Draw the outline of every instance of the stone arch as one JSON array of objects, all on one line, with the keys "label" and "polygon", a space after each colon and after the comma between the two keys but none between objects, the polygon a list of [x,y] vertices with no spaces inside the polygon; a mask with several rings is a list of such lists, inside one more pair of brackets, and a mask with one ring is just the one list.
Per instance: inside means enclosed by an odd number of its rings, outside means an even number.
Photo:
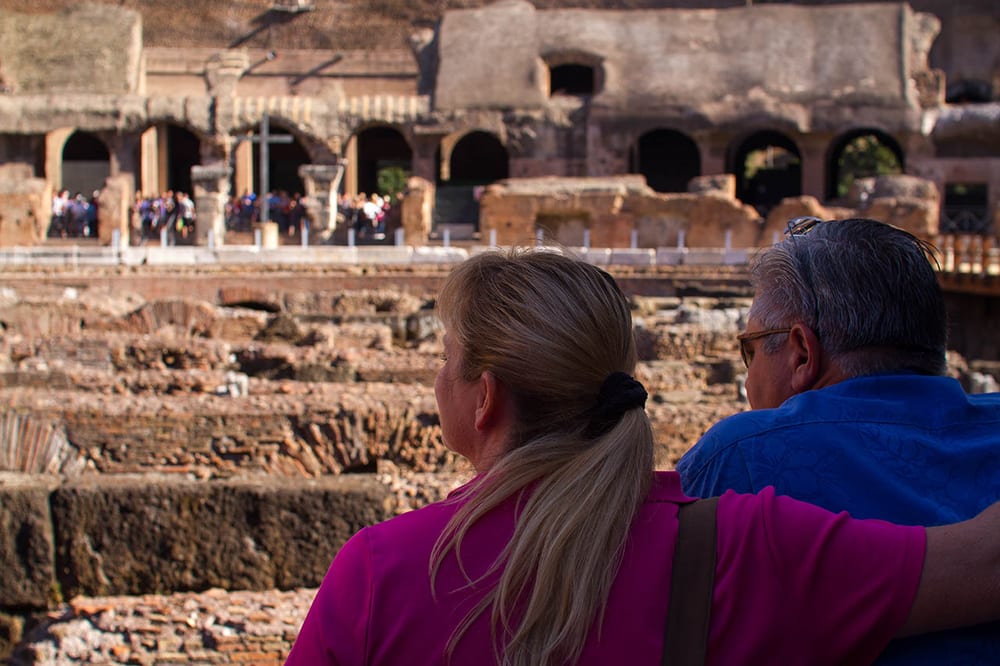
[{"label": "stone arch", "polygon": [[78,129],[68,136],[61,150],[61,188],[70,191],[71,195],[78,192],[89,198],[95,190],[103,189],[106,180],[111,174],[111,161],[109,148],[98,136]]},{"label": "stone arch", "polygon": [[464,135],[454,145],[449,156],[448,179],[452,185],[485,185],[509,177],[509,158],[506,148],[494,134],[476,129]]},{"label": "stone arch", "polygon": [[[404,181],[412,172],[413,150],[406,138],[398,128],[387,125],[373,125],[360,130],[356,134],[357,190],[369,194],[379,191],[380,176],[386,169],[399,168],[404,172]],[[379,192],[383,194],[394,194],[390,192]]]},{"label": "stone arch", "polygon": [[679,131],[668,129],[655,129],[646,132],[639,137],[629,154],[629,172],[642,174],[651,188],[658,192],[686,192],[689,181],[701,174],[701,158],[698,146],[689,136]]},{"label": "stone arch", "polygon": [[855,179],[872,176],[904,173],[904,153],[899,143],[889,134],[881,130],[873,128],[859,128],[843,133],[832,141],[827,155],[826,166],[827,179],[825,196],[827,200],[838,200],[846,197],[851,184]]},{"label": "stone arch", "polygon": [[479,220],[478,194],[484,186],[509,177],[509,156],[507,150],[495,134],[481,130],[473,130],[454,140],[446,139],[438,150],[438,162],[434,216],[434,224],[470,224],[478,230]]},{"label": "stone arch", "polygon": [[749,135],[731,149],[729,169],[736,177],[736,195],[743,203],[752,206],[763,216],[785,198],[800,196],[802,192],[802,176],[801,153],[795,141],[779,131],[771,130],[761,130]]}]

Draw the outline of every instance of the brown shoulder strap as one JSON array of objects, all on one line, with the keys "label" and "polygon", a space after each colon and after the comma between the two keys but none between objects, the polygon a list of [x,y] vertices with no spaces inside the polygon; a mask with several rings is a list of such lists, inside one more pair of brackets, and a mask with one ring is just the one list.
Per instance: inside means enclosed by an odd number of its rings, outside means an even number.
[{"label": "brown shoulder strap", "polygon": [[671,585],[662,662],[663,666],[703,666],[706,654],[713,592],[716,555],[716,512],[718,497],[694,501],[679,507],[679,528],[672,566]]}]

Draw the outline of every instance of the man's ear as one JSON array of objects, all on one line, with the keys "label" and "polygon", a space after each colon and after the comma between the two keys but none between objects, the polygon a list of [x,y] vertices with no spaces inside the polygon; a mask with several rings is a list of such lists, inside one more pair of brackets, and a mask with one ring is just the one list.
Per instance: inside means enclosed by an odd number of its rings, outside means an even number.
[{"label": "man's ear", "polygon": [[484,371],[477,382],[478,395],[475,416],[475,428],[481,432],[493,426],[502,413],[503,397],[503,386],[492,372]]},{"label": "man's ear", "polygon": [[791,388],[796,394],[809,390],[815,386],[821,373],[822,367],[822,347],[816,334],[811,328],[801,323],[796,323],[792,328],[789,334],[788,346]]}]

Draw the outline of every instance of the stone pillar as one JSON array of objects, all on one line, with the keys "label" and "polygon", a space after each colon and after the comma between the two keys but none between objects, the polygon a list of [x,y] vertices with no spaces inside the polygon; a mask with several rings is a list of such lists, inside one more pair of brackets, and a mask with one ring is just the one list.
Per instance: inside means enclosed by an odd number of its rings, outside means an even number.
[{"label": "stone pillar", "polygon": [[241,196],[249,192],[255,191],[253,184],[254,174],[253,145],[250,141],[241,141],[234,146],[232,162],[234,166],[235,173],[234,177],[235,195]]},{"label": "stone pillar", "polygon": [[232,169],[224,164],[194,165],[191,170],[196,217],[196,245],[207,245],[209,230],[214,233],[214,242],[218,245],[224,244],[225,230],[225,208],[229,195],[229,182]]},{"label": "stone pillar", "polygon": [[414,138],[413,152],[411,162],[411,176],[422,178],[432,183],[437,182],[437,158],[436,153],[439,142],[444,135],[436,134],[417,134]]},{"label": "stone pillar", "polygon": [[119,248],[127,247],[129,243],[131,224],[131,212],[130,208],[133,197],[133,176],[128,173],[107,178],[98,198],[98,224],[97,235],[101,245],[111,245],[115,230],[119,230]]},{"label": "stone pillar", "polygon": [[[358,175],[357,171],[358,159],[358,140],[356,135],[352,135],[347,142],[345,149],[346,164],[344,179],[345,193],[353,195],[358,194]],[[370,195],[372,193],[365,193]]]},{"label": "stone pillar", "polygon": [[127,176],[129,189],[128,200],[130,201],[137,182],[137,176],[140,172],[140,165],[137,160],[141,143],[141,134],[134,133],[115,134],[106,141],[110,147],[111,176]]},{"label": "stone pillar", "polygon": [[809,136],[799,139],[801,172],[802,176],[801,191],[803,195],[811,196],[822,203],[826,198],[826,156],[828,145],[827,137]]},{"label": "stone pillar", "polygon": [[299,167],[298,174],[303,180],[305,191],[304,203],[310,224],[310,232],[315,234],[318,242],[327,242],[336,230],[337,193],[345,168],[345,162],[340,160],[335,164],[304,164]]},{"label": "stone pillar", "polygon": [[151,196],[161,192],[159,174],[159,134],[158,129],[155,125],[150,127],[142,134],[140,142],[141,178],[139,189],[145,196]]},{"label": "stone pillar", "polygon": [[426,246],[432,225],[432,216],[435,193],[435,188],[432,182],[423,178],[412,176],[407,183],[407,189],[401,202],[401,217],[405,244],[413,247]]}]

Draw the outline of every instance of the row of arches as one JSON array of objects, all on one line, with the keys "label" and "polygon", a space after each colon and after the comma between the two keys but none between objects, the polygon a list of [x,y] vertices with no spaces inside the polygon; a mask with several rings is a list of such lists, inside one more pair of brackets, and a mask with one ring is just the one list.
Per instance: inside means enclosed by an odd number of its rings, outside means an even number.
[{"label": "row of arches", "polygon": [[[775,131],[759,131],[732,145],[726,155],[726,171],[736,176],[736,195],[743,202],[755,207],[764,214],[784,198],[802,195],[802,154],[796,143],[785,134]],[[824,197],[829,201],[845,198],[855,178],[904,172],[904,155],[897,141],[889,135],[877,129],[858,129],[841,135],[828,148],[825,167],[826,179]],[[689,136],[675,130],[658,129],[642,134],[630,155],[629,171],[644,175],[650,187],[659,192],[683,192],[692,178],[701,175],[701,161],[699,147]]]},{"label": "row of arches", "polygon": [[[764,213],[785,198],[802,194],[802,154],[796,142],[782,132],[762,130],[733,143],[726,154],[726,171],[736,175],[736,197]],[[436,184],[440,192],[438,222],[458,217],[473,222],[478,216],[472,206],[474,189],[509,176],[510,154],[493,133],[478,130],[467,133],[455,143],[445,163],[439,146],[436,157]],[[837,137],[828,148],[825,166],[826,179],[824,197],[829,201],[843,199],[854,178],[904,171],[904,154],[892,136],[875,129],[857,129]],[[685,133],[670,129],[654,129],[639,136],[628,153],[628,171],[643,175],[651,188],[659,192],[686,192],[689,180],[702,174],[702,157],[697,143]],[[356,134],[356,191],[369,193],[404,186],[406,175],[412,172],[413,150],[402,132],[391,126],[371,126]],[[96,135],[77,130],[67,139],[62,151],[62,188],[87,193],[100,188],[111,170],[109,148]],[[162,189],[191,192],[191,166],[201,163],[202,150],[200,137],[183,126],[165,124],[160,156]],[[276,191],[304,192],[297,166],[317,161],[290,128],[273,123],[270,134],[289,137],[284,142],[269,145],[269,189]],[[260,191],[259,174],[254,170],[253,178],[243,186]],[[260,145],[252,145],[252,164],[259,164]],[[239,189],[234,181],[232,191]]]}]

